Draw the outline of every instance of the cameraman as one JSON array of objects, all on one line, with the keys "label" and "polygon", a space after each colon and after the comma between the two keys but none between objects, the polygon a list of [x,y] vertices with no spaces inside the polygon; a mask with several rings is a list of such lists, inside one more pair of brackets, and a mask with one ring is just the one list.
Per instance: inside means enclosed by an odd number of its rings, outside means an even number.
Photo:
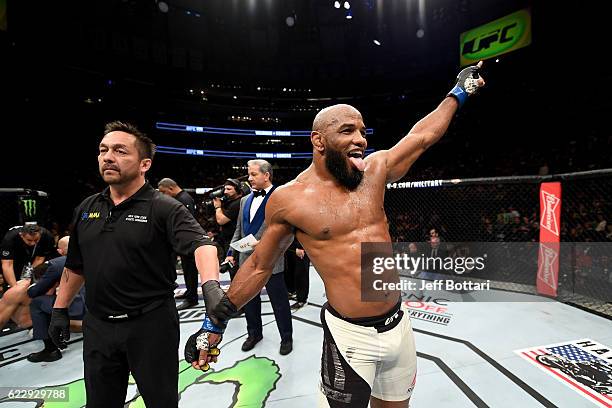
[{"label": "cameraman", "polygon": [[[222,248],[220,252],[223,256],[228,253],[230,243],[237,225],[237,220],[240,208],[240,199],[243,194],[240,181],[236,179],[228,178],[224,184],[223,197],[213,197],[213,204],[215,208],[215,218],[220,227],[220,231],[218,240]],[[229,271],[231,279],[235,273],[234,267]]]}]

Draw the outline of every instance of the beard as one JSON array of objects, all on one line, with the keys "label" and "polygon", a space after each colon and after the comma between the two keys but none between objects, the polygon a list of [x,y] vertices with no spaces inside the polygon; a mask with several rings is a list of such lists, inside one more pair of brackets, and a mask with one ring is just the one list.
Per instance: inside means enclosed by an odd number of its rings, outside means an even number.
[{"label": "beard", "polygon": [[327,170],[334,176],[341,185],[352,191],[356,189],[361,183],[363,176],[363,172],[356,169],[350,164],[347,161],[346,157],[339,151],[327,148],[324,160]]}]

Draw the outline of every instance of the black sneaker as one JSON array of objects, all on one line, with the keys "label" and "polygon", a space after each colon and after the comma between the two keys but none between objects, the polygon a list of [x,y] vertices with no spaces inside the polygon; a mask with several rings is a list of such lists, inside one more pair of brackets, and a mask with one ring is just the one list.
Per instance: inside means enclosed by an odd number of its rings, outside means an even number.
[{"label": "black sneaker", "polygon": [[291,305],[290,308],[293,310],[297,310],[305,306],[306,304],[306,302],[300,302],[298,301]]},{"label": "black sneaker", "polygon": [[253,337],[249,336],[242,345],[241,349],[246,352],[247,351],[252,350],[257,343],[263,339],[262,335],[258,337]]},{"label": "black sneaker", "polygon": [[27,360],[34,363],[43,362],[51,362],[56,361],[62,358],[62,354],[59,349],[47,350],[45,349],[36,353],[32,353],[27,356]]},{"label": "black sneaker", "polygon": [[292,352],[292,340],[287,340],[281,342],[279,353],[282,355],[286,355]]}]

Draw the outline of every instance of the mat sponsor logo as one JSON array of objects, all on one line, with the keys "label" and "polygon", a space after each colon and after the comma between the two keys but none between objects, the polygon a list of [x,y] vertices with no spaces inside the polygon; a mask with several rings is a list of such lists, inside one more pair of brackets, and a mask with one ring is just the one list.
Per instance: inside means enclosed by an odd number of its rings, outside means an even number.
[{"label": "mat sponsor logo", "polygon": [[541,222],[541,226],[557,236],[559,236],[558,222],[555,211],[561,200],[560,198],[553,194],[549,193],[545,191],[541,191],[543,202],[545,206],[542,216]]},{"label": "mat sponsor logo", "polygon": [[583,396],[600,407],[612,408],[612,348],[590,339],[581,339],[572,341],[528,348],[514,351],[520,356],[570,387]]},{"label": "mat sponsor logo", "polygon": [[451,321],[453,315],[448,312],[447,301],[448,300],[439,298],[435,299],[431,297],[419,297],[413,294],[409,294],[403,297],[403,304],[407,307],[411,318],[437,324],[447,326]]},{"label": "mat sponsor logo", "polygon": [[[235,384],[235,390],[228,408],[237,407],[244,407],[263,408],[272,391],[276,389],[276,385],[281,376],[279,367],[275,361],[265,357],[251,356],[243,360],[237,362],[233,366],[216,371],[212,370],[205,373],[194,369],[182,359],[179,363],[179,387],[178,392],[180,400],[183,393],[193,386],[202,386],[202,384]],[[6,396],[0,396],[0,406],[7,404],[11,407],[22,408],[42,407],[49,408],[83,408],[86,404],[86,397],[84,379],[40,388],[41,391],[60,388],[65,389],[68,396],[68,401],[45,401],[39,398],[21,398],[17,401]],[[135,389],[135,380],[130,376],[128,395],[132,395],[125,403],[125,408],[142,408],[146,406],[141,396],[136,390],[135,394],[129,391]],[[207,392],[200,392],[202,405],[207,405]]]}]

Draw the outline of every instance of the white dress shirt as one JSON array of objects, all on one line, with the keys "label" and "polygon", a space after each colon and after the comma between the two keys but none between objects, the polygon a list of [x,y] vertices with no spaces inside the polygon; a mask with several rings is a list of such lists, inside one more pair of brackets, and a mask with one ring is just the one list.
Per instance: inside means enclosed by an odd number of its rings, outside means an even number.
[{"label": "white dress shirt", "polygon": [[[265,197],[265,196],[258,196],[253,198],[250,209],[250,222],[252,222],[254,217],[256,213],[263,201]],[[266,197],[269,193],[273,186],[271,185],[263,190],[265,190],[266,191]]]}]

